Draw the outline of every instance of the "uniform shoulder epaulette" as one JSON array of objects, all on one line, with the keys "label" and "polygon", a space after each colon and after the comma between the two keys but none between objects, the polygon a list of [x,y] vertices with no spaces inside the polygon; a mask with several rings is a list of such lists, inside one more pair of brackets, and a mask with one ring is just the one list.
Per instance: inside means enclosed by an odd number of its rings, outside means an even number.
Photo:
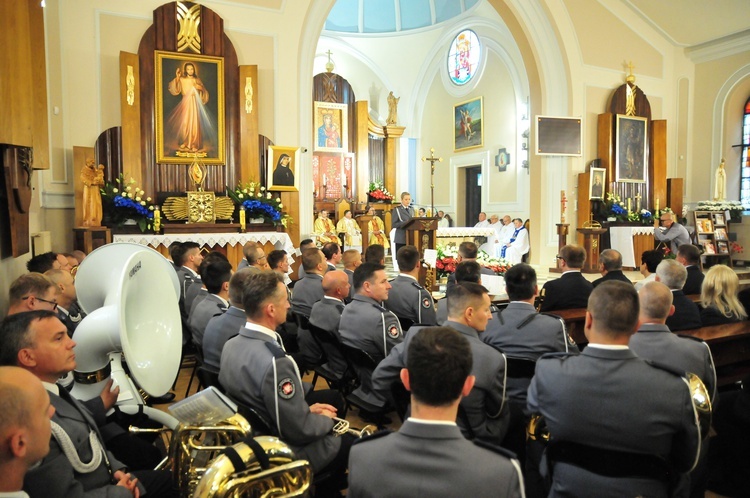
[{"label": "uniform shoulder epaulette", "polygon": [[557,320],[564,320],[560,316],[550,312],[540,312],[537,314],[547,316],[553,318]]},{"label": "uniform shoulder epaulette", "polygon": [[384,430],[379,430],[374,433],[370,435],[355,439],[355,441],[351,444],[358,444],[377,439],[388,435],[394,432],[389,429],[382,429]]},{"label": "uniform shoulder epaulette", "polygon": [[374,307],[379,311],[382,313],[388,311],[387,308],[386,308],[375,303],[371,303],[373,307]]},{"label": "uniform shoulder epaulette", "polygon": [[666,371],[675,375],[682,377],[686,376],[687,372],[666,364],[651,360],[647,359],[643,359],[646,363],[655,368]]},{"label": "uniform shoulder epaulette", "polygon": [[539,313],[534,312],[529,315],[523,320],[516,325],[516,329],[520,330],[521,329],[530,323],[538,316],[539,316]]},{"label": "uniform shoulder epaulette", "polygon": [[676,334],[677,336],[681,338],[688,339],[704,344],[706,344],[704,340],[700,338],[688,335],[680,334]]},{"label": "uniform shoulder epaulette", "polygon": [[490,308],[490,312],[493,314],[496,314],[501,312],[500,308],[496,305],[495,304],[491,304]]},{"label": "uniform shoulder epaulette", "polygon": [[509,450],[485,441],[478,439],[471,440],[475,445],[504,456],[509,459],[518,459],[517,455],[513,452]]},{"label": "uniform shoulder epaulette", "polygon": [[286,353],[277,345],[271,342],[265,342],[265,345],[274,356],[276,358],[282,358],[286,357]]},{"label": "uniform shoulder epaulette", "polygon": [[419,282],[413,282],[410,284],[418,289],[422,290],[425,288],[418,283]]},{"label": "uniform shoulder epaulette", "polygon": [[564,358],[574,356],[578,355],[577,354],[573,352],[550,352],[542,355],[539,359],[543,359]]}]

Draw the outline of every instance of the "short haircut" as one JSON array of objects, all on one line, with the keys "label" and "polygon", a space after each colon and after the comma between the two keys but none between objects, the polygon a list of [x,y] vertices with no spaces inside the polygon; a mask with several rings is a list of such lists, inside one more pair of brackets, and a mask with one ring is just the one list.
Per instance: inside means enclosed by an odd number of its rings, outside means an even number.
[{"label": "short haircut", "polygon": [[222,253],[218,251],[211,251],[204,257],[201,263],[198,268],[198,273],[202,280],[204,279],[204,272],[208,266],[212,263],[219,261],[228,261],[227,257]]},{"label": "short haircut", "polygon": [[34,310],[10,315],[0,322],[0,366],[17,366],[18,362],[18,353],[25,348],[29,348],[33,346],[33,337],[31,333],[31,326],[34,321],[50,318],[57,318],[57,314],[49,310]]},{"label": "short haircut", "polygon": [[537,284],[537,278],[535,270],[529,265],[524,263],[520,263],[512,266],[505,274],[505,283],[508,296],[510,301],[527,300],[535,296],[535,288]]},{"label": "short haircut", "polygon": [[673,301],[673,293],[669,290],[667,286],[660,282],[650,281],[641,288],[639,292],[640,313],[645,317],[653,319],[662,320],[668,317]]},{"label": "short haircut", "polygon": [[403,200],[406,196],[410,196],[410,193],[405,191],[400,194],[400,199]]},{"label": "short haircut", "polygon": [[257,270],[245,267],[239,270],[233,274],[229,281],[229,297],[230,303],[238,307],[243,306],[243,295],[245,283],[249,276],[257,273]]},{"label": "short haircut", "polygon": [[216,260],[209,263],[201,274],[202,281],[209,293],[214,294],[221,292],[223,284],[230,280],[232,273],[232,265],[227,261]]},{"label": "short haircut", "polygon": [[355,249],[349,249],[343,252],[342,261],[345,267],[349,266],[357,262],[357,261],[361,261],[361,252]]},{"label": "short haircut", "polygon": [[589,298],[587,310],[594,318],[598,332],[614,337],[628,336],[634,333],[637,327],[640,308],[638,296],[633,285],[624,282],[611,280],[602,283],[594,288]]},{"label": "short haircut", "polygon": [[314,241],[312,239],[308,238],[307,239],[303,239],[300,243],[300,249],[303,249],[307,247],[307,246],[314,247],[315,245]]},{"label": "short haircut", "polygon": [[586,259],[586,253],[583,247],[570,244],[565,246],[560,250],[559,255],[566,263],[568,267],[576,269],[582,268]]},{"label": "short haircut", "polygon": [[411,394],[415,400],[426,405],[438,407],[447,406],[459,399],[466,380],[471,373],[473,365],[473,357],[470,345],[467,339],[458,332],[448,327],[429,327],[420,330],[410,342],[408,350],[406,365],[409,375]]},{"label": "short haircut", "polygon": [[286,250],[277,249],[270,252],[267,257],[267,261],[271,269],[276,269],[278,266],[284,259],[287,254]]},{"label": "short haircut", "polygon": [[468,259],[477,259],[478,249],[477,245],[474,242],[466,241],[460,244],[458,250],[459,255],[463,258]]},{"label": "short haircut", "polygon": [[55,287],[54,282],[44,275],[35,272],[22,275],[11,284],[9,292],[9,304],[17,304],[23,298],[32,295],[38,297],[46,293],[50,287]]},{"label": "short haircut", "polygon": [[616,271],[622,269],[622,255],[618,251],[611,249],[607,249],[602,251],[600,255],[600,262],[604,267],[608,271]]},{"label": "short haircut", "polygon": [[412,245],[405,245],[397,250],[397,261],[399,270],[408,272],[413,270],[418,264],[420,260],[420,254],[416,247]]},{"label": "short haircut", "polygon": [[472,306],[478,306],[483,299],[483,296],[488,294],[488,290],[480,284],[469,282],[458,283],[452,286],[447,290],[446,295],[448,307],[448,316],[451,317],[463,314],[466,309]]},{"label": "short haircut", "polygon": [[520,218],[514,218],[510,221],[514,222],[517,221],[522,223],[522,224],[524,223],[522,219]]},{"label": "short haircut", "polygon": [[183,255],[185,251],[184,245],[180,242],[174,242],[169,245],[169,253],[173,263],[177,265],[180,265],[182,261]]},{"label": "short haircut", "polygon": [[[0,436],[5,437],[8,431],[14,428],[27,427],[27,425],[32,419],[32,404],[27,394],[17,384],[2,381],[0,373]],[[6,455],[0,455],[0,462],[2,462]]]},{"label": "short haircut", "polygon": [[306,249],[302,253],[302,262],[303,268],[306,272],[310,272],[316,270],[317,266],[324,261],[324,256],[322,255],[320,250],[315,247],[311,247]]},{"label": "short haircut", "polygon": [[353,282],[355,290],[359,291],[362,287],[365,281],[372,281],[376,272],[381,270],[385,270],[384,266],[379,264],[367,262],[359,266],[353,273]]},{"label": "short haircut", "polygon": [[28,261],[26,265],[28,271],[30,272],[43,273],[53,268],[54,263],[57,261],[57,254],[53,252],[47,252],[35,256]]},{"label": "short haircut", "polygon": [[456,267],[454,275],[456,283],[465,282],[470,282],[480,284],[481,282],[481,266],[475,261],[461,261]]},{"label": "short haircut", "polygon": [[673,259],[668,259],[663,261],[657,266],[656,273],[660,281],[672,290],[679,290],[683,288],[687,278],[687,269],[680,263]]},{"label": "short haircut", "polygon": [[257,263],[258,257],[258,252],[257,250],[260,246],[256,243],[251,241],[246,243],[243,247],[243,255],[249,266],[253,266]]},{"label": "short haircut", "polygon": [[691,244],[683,244],[678,247],[677,252],[677,256],[684,258],[686,262],[690,265],[700,265],[700,251],[695,245]]},{"label": "short haircut", "polygon": [[283,276],[276,272],[268,270],[262,271],[254,271],[245,281],[242,302],[247,317],[252,318],[258,318],[262,311],[262,308],[265,303],[277,296],[278,282],[283,283]]},{"label": "short haircut", "polygon": [[641,257],[641,261],[646,264],[647,269],[649,273],[655,273],[657,267],[659,263],[663,260],[664,256],[663,252],[658,250],[651,250],[647,251],[644,251]]},{"label": "short haircut", "polygon": [[188,241],[182,243],[182,248],[183,250],[180,264],[184,266],[184,264],[188,258],[188,253],[193,249],[198,249],[200,252],[200,246],[197,242]]},{"label": "short haircut", "polygon": [[328,242],[323,245],[322,251],[327,261],[329,260],[338,253],[340,252],[340,247],[338,243],[332,242]]},{"label": "short haircut", "polygon": [[368,245],[365,255],[365,262],[370,263],[381,264],[385,257],[385,249],[383,245],[379,244]]}]

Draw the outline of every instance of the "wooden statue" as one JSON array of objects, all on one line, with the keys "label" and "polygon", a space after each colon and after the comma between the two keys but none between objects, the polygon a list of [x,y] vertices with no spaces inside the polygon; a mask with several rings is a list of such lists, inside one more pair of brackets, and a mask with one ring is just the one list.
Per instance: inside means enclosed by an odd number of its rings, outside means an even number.
[{"label": "wooden statue", "polygon": [[388,106],[388,116],[386,122],[387,125],[397,125],[397,108],[400,97],[396,98],[391,90],[387,98]]},{"label": "wooden statue", "polygon": [[104,184],[104,166],[101,164],[97,167],[92,159],[88,159],[85,166],[81,170],[80,179],[83,184],[83,200],[82,205],[83,209],[82,224],[85,227],[97,227],[101,226],[102,214],[102,203],[100,189]]}]

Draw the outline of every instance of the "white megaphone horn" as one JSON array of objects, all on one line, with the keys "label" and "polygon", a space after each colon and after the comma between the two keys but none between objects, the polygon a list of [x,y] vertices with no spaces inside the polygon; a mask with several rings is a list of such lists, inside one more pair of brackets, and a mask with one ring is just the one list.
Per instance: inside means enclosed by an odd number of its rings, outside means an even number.
[{"label": "white megaphone horn", "polygon": [[131,374],[144,391],[153,396],[160,396],[168,392],[179,370],[181,356],[182,336],[179,308],[179,284],[173,267],[161,254],[143,245],[126,243],[115,243],[99,247],[85,258],[76,275],[76,288],[79,302],[87,315],[77,327],[73,337],[77,344],[75,348],[77,366],[74,374],[75,384],[72,392],[77,398],[85,400],[99,395],[110,375],[121,389],[117,404],[143,404],[142,399],[135,386],[122,367],[123,354]]}]

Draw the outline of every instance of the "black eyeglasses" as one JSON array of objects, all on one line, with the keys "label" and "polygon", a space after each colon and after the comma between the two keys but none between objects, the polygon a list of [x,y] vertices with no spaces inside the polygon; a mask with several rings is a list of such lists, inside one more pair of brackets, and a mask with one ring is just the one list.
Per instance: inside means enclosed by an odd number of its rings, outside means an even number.
[{"label": "black eyeglasses", "polygon": [[556,257],[557,260],[561,260],[565,261],[566,260],[562,257],[558,255]]},{"label": "black eyeglasses", "polygon": [[48,300],[35,296],[26,296],[22,298],[22,300],[26,300],[30,298],[30,297],[34,297],[36,300],[49,304],[53,305],[52,311],[56,311],[58,306],[58,304],[56,301],[52,301]]}]

